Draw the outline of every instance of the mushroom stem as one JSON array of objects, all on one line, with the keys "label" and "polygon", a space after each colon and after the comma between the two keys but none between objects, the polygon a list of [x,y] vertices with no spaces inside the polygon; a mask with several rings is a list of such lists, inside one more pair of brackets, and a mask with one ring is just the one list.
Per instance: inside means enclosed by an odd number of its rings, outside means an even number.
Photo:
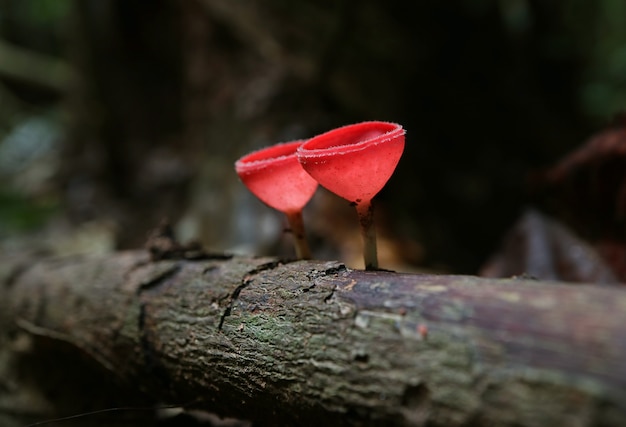
[{"label": "mushroom stem", "polygon": [[363,250],[364,258],[365,270],[376,270],[378,267],[376,236],[374,221],[374,214],[372,202],[371,200],[365,200],[356,205],[357,212],[362,234],[364,246]]},{"label": "mushroom stem", "polygon": [[311,259],[311,253],[306,240],[302,212],[301,210],[299,211],[286,213],[287,218],[294,240],[296,255],[298,259]]}]

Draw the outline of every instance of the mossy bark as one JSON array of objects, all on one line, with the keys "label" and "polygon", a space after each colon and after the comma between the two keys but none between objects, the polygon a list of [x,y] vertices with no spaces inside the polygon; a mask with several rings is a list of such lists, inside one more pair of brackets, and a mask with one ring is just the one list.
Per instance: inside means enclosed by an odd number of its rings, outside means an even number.
[{"label": "mossy bark", "polygon": [[[151,262],[144,252],[126,252],[106,257],[0,261],[0,383],[14,385],[11,394],[0,386],[0,402],[17,402],[22,394],[35,394],[41,413],[78,411],[69,403],[112,391],[97,383],[60,403],[58,397],[42,391],[54,386],[46,381],[61,381],[55,375],[32,377],[34,369],[11,370],[8,366],[38,364],[39,343],[76,350],[59,363],[86,371],[73,376],[90,379],[90,369],[114,377],[119,396],[141,395],[142,401],[178,404],[254,421],[255,425],[410,425],[461,426],[626,425],[626,292],[620,288],[540,282],[524,280],[488,280],[475,277],[402,274],[350,270],[336,262],[307,261],[285,262],[269,258],[216,258]],[[62,387],[67,394],[74,390],[65,379]],[[76,364],[73,358],[89,363]],[[35,345],[17,345],[29,341]]]}]

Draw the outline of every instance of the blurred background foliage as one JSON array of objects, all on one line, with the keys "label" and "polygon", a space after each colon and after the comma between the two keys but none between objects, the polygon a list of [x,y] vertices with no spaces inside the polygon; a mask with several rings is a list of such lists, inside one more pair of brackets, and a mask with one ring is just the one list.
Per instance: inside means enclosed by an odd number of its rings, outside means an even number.
[{"label": "blurred background foliage", "polygon": [[[281,239],[282,219],[248,194],[234,174],[233,162],[248,151],[281,141],[308,137],[339,125],[370,119],[400,122],[407,130],[407,148],[397,172],[378,198],[382,267],[476,273],[502,241],[503,235],[529,205],[558,212],[529,185],[529,178],[550,167],[606,125],[626,105],[626,3],[622,0],[572,0],[565,2],[530,0],[466,0],[409,2],[398,0],[274,0],[262,2],[223,0],[109,0],[0,0],[0,234],[4,247],[42,245],[60,252],[104,251],[141,246],[148,231],[164,217],[172,219],[181,240],[196,238],[215,250],[290,254]],[[360,243],[352,208],[321,190],[304,213],[318,258],[340,258],[358,267]]]}]

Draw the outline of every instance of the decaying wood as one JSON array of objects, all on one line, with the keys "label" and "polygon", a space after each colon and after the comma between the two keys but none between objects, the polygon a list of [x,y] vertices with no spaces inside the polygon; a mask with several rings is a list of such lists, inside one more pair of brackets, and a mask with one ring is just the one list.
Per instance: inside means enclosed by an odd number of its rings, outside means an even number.
[{"label": "decaying wood", "polygon": [[[520,426],[626,426],[626,292],[621,288],[539,282],[519,279],[497,280],[473,277],[353,271],[336,262],[283,262],[269,258],[214,257],[202,260],[164,260],[152,263],[145,252],[129,252],[103,257],[0,261],[0,412],[7,412],[10,393],[14,412],[27,407],[18,396],[52,388],[43,374],[34,385],[25,366],[39,364],[37,349],[60,347],[75,370],[98,369],[116,380],[122,390],[147,396],[151,402],[174,403],[249,420],[258,425],[349,425]],[[54,393],[41,392],[30,400],[31,407],[54,408]],[[54,366],[47,358],[51,381],[57,381]],[[90,371],[75,375],[92,379]]]}]

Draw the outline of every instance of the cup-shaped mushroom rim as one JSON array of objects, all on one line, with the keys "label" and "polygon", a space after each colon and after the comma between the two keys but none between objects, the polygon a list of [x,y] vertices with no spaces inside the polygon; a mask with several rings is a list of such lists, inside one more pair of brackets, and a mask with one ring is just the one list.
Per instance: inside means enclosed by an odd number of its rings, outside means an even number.
[{"label": "cup-shaped mushroom rim", "polygon": [[368,121],[344,126],[326,132],[316,136],[303,143],[297,150],[297,157],[302,158],[307,157],[311,158],[316,157],[322,157],[340,155],[351,153],[368,149],[369,147],[385,143],[393,140],[405,134],[405,130],[397,123],[378,121]]},{"label": "cup-shaped mushroom rim", "polygon": [[297,140],[293,141],[280,143],[254,151],[242,157],[235,162],[235,168],[237,173],[247,173],[261,170],[267,168],[279,166],[287,162],[292,158],[296,156],[296,150],[307,140]]}]

